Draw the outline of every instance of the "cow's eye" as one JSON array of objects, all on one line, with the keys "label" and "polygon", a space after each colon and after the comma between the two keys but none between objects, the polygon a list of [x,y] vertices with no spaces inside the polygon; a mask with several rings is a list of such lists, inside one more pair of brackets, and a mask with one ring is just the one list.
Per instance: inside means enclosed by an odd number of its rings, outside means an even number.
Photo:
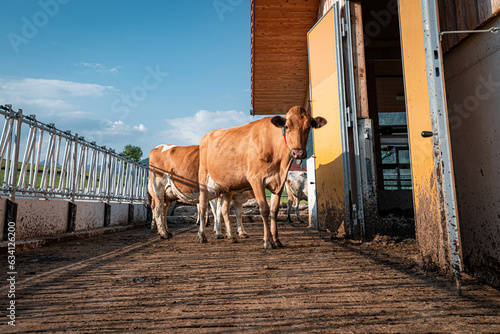
[{"label": "cow's eye", "polygon": [[286,124],[285,126],[285,130],[287,130],[288,132],[289,128]]}]

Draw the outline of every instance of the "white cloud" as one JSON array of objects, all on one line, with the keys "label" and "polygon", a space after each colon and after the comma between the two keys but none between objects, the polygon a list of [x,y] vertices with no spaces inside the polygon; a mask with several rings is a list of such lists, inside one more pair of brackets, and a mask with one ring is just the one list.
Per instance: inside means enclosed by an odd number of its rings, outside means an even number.
[{"label": "white cloud", "polygon": [[121,69],[124,67],[120,66],[116,66],[111,68],[109,68],[99,63],[91,63],[85,62],[81,62],[75,65],[80,66],[81,66],[93,69],[97,72],[101,72],[116,73]]},{"label": "white cloud", "polygon": [[36,114],[41,118],[52,116],[56,116],[66,118],[79,118],[91,116],[91,112],[83,111],[77,104],[82,102],[81,99],[98,99],[117,91],[114,87],[95,84],[49,79],[41,79],[28,78],[19,80],[4,80],[0,79],[0,104],[10,103],[15,107],[24,109],[26,112]]},{"label": "white cloud", "polygon": [[80,83],[76,82],[50,79],[43,79],[25,78],[27,79],[6,81],[0,80],[0,91],[5,95],[13,97],[22,97],[28,99],[45,98],[76,97],[101,97],[107,92],[116,90],[111,86],[104,86],[96,84]]},{"label": "white cloud", "polygon": [[139,125],[133,127],[133,129],[141,132],[147,132],[148,130],[143,124],[139,124]]},{"label": "white cloud", "polygon": [[167,128],[159,134],[158,139],[161,143],[165,143],[183,145],[189,145],[198,144],[202,136],[215,129],[225,128],[229,128],[245,124],[258,119],[242,112],[233,110],[227,111],[219,111],[213,112],[205,110],[200,110],[194,116],[163,120],[167,123]]},{"label": "white cloud", "polygon": [[102,67],[102,65],[98,63],[93,63],[81,62],[78,64],[76,65],[79,65],[92,68],[98,68]]},{"label": "white cloud", "polygon": [[99,143],[108,142],[115,142],[123,140],[142,139],[142,135],[138,137],[139,134],[148,132],[148,129],[142,124],[131,126],[127,124],[122,120],[112,121],[106,120],[102,120],[100,123],[98,128],[90,129],[83,130],[82,133],[91,140]]}]

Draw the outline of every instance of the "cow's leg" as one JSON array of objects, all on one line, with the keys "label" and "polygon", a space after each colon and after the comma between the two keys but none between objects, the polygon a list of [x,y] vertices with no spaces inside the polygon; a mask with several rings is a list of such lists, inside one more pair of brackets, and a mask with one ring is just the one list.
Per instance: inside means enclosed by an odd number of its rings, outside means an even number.
[{"label": "cow's leg", "polygon": [[165,199],[163,208],[162,217],[162,225],[164,226],[165,230],[165,236],[161,236],[162,239],[169,239],[172,237],[172,233],[168,231],[167,214],[167,210],[171,203],[171,201],[167,199]]},{"label": "cow's leg", "polygon": [[296,208],[296,212],[298,219],[300,223],[304,223],[304,222],[301,217],[300,214],[300,207],[299,209],[300,203],[300,199],[298,196],[295,201]]},{"label": "cow's leg", "polygon": [[274,242],[277,247],[283,247],[282,243],[279,241],[278,236],[277,217],[279,209],[280,201],[281,196],[279,195],[272,194],[271,197],[271,207],[270,211],[271,215],[271,231],[273,239]]},{"label": "cow's leg", "polygon": [[153,211],[154,219],[156,223],[158,232],[160,234],[160,238],[165,239],[169,239],[172,235],[168,230],[166,222],[166,209],[169,203],[169,201],[165,202],[164,197],[164,192],[159,181],[156,181],[161,178],[156,178],[155,183],[155,190],[152,196],[155,203],[155,207]]},{"label": "cow's leg", "polygon": [[151,228],[150,228],[152,233],[156,233],[157,232],[157,228],[155,218],[154,211],[157,204],[156,205],[156,200],[152,197],[154,196],[149,195],[151,198],[150,206],[152,213]]},{"label": "cow's leg", "polygon": [[178,202],[176,201],[172,201],[170,205],[168,206],[167,211],[167,216],[174,216],[175,210],[178,205]]},{"label": "cow's leg", "polygon": [[197,218],[196,225],[199,225],[200,223],[200,209],[199,204],[195,205],[197,206]]},{"label": "cow's leg", "polygon": [[[153,183],[154,178],[154,174],[150,172],[150,178],[148,182],[147,202],[149,205],[152,212],[153,213],[155,208],[156,202],[154,197],[153,199],[154,187]],[[156,223],[154,217],[154,213],[152,216],[150,231],[153,233],[157,232]]]},{"label": "cow's leg", "polygon": [[[204,191],[200,189],[200,198],[199,203],[200,211],[200,215],[204,216],[207,210],[208,198],[208,192],[206,191],[206,187],[202,186],[199,187],[201,188],[205,187],[205,191]],[[207,239],[204,232],[205,226],[205,224],[199,224],[198,242],[201,243],[206,243]]]},{"label": "cow's leg", "polygon": [[158,233],[162,239],[168,239],[172,237],[172,235],[168,230],[165,212],[166,214],[166,206],[163,202],[160,202],[158,206],[156,206],[154,213]]},{"label": "cow's leg", "polygon": [[293,205],[293,201],[290,196],[290,194],[288,194],[287,209],[287,220],[290,224],[291,223],[293,222],[290,215],[291,210]]},{"label": "cow's leg", "polygon": [[[211,206],[214,213],[214,235],[216,239],[223,239],[224,237],[221,233],[221,229],[222,211],[221,204],[222,198],[220,197],[209,202]],[[214,211],[214,207],[215,205],[215,209]]]},{"label": "cow's leg", "polygon": [[[210,204],[210,210],[212,210],[212,214],[214,217],[214,226],[217,219],[217,198],[207,202]],[[207,220],[205,224],[205,228],[206,227],[210,226],[210,221],[208,218],[209,214],[207,209]]]},{"label": "cow's leg", "polygon": [[156,223],[158,233],[162,239],[168,239],[173,235],[168,232],[166,221],[164,216],[165,210],[165,201],[164,203],[165,195],[165,190],[162,177],[155,177],[154,173],[150,173],[150,179],[152,183],[152,188],[151,197],[152,203],[154,207],[152,211],[153,211],[153,219]]},{"label": "cow's leg", "polygon": [[[196,225],[199,225],[201,220],[200,211],[200,207],[198,202],[197,207],[197,218]],[[203,219],[205,226],[205,227],[209,226],[209,216],[208,209],[205,216],[205,218]],[[212,210],[213,212],[213,209]]]},{"label": "cow's leg", "polygon": [[236,238],[233,236],[230,221],[230,205],[233,194],[232,192],[228,192],[230,193],[225,193],[222,195],[221,204],[221,208],[222,216],[224,220],[226,228],[226,236],[230,242],[234,243],[237,242]]},{"label": "cow's leg", "polygon": [[277,248],[271,236],[271,232],[269,226],[269,215],[270,211],[269,206],[266,199],[264,184],[262,184],[260,180],[255,181],[251,183],[257,202],[259,206],[260,213],[263,221],[264,229],[264,248],[268,249]]},{"label": "cow's leg", "polygon": [[[199,181],[199,185],[200,189],[199,200],[200,216],[204,216],[207,211],[208,201],[208,190],[207,186],[208,182],[208,174],[205,168],[201,167],[206,165],[206,157],[203,161],[205,164],[202,164],[202,152],[200,150],[200,160]],[[199,224],[198,241],[200,243],[206,243],[207,241],[204,230],[205,228],[205,224]]]},{"label": "cow's leg", "polygon": [[237,229],[239,237],[244,238],[248,238],[248,234],[245,232],[244,227],[242,223],[242,219],[243,205],[245,201],[246,203],[246,198],[243,200],[237,197],[239,196],[235,196],[234,195],[233,200],[235,211],[237,227]]}]

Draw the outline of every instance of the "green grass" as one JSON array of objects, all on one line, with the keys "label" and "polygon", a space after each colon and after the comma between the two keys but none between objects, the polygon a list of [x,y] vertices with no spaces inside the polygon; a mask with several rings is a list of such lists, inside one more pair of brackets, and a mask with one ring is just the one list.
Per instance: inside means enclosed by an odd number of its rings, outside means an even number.
[{"label": "green grass", "polygon": [[[282,196],[280,200],[281,202],[286,203],[288,202],[288,199],[285,188],[284,190],[283,188]],[[265,188],[266,196],[271,196],[271,192],[267,189],[266,190]],[[303,200],[298,204],[307,204],[308,202],[304,200]]]},{"label": "green grass", "polygon": [[[42,175],[44,167],[43,165],[39,165],[38,168],[37,178],[35,184],[36,189],[40,188],[41,185]],[[3,160],[1,164],[0,176],[0,180],[3,181],[5,173],[5,160]],[[55,184],[56,188],[59,185],[61,173],[61,167],[58,167],[57,170]],[[28,165],[26,179],[26,184],[29,183],[30,174],[31,170],[31,165]],[[22,163],[18,163],[17,167],[18,173],[17,180],[19,180],[22,166]],[[86,177],[85,188],[88,184],[89,178],[89,171],[86,171]],[[99,186],[99,182],[100,172],[97,172],[97,187]],[[48,176],[50,177],[50,173]],[[50,178],[49,181],[50,183]]]}]

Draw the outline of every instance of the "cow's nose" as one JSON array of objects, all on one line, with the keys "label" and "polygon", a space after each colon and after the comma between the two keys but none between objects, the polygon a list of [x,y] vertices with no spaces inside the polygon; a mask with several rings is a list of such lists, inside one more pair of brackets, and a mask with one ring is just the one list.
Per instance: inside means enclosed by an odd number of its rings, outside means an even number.
[{"label": "cow's nose", "polygon": [[293,149],[291,152],[292,158],[295,159],[302,159],[306,158],[307,155],[307,151],[304,149]]}]

